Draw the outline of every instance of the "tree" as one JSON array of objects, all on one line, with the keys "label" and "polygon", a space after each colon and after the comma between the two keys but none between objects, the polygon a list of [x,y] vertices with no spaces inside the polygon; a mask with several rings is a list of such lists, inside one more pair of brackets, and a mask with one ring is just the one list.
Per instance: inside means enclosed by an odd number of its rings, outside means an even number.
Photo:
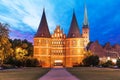
[{"label": "tree", "polygon": [[17,47],[15,50],[15,57],[19,59],[21,59],[25,57],[26,54],[27,56],[27,52],[28,53],[26,49],[22,49],[21,47]]},{"label": "tree", "polygon": [[93,42],[89,42],[87,45],[86,49],[89,50],[90,47]]},{"label": "tree", "polygon": [[[12,43],[12,47],[14,50],[15,56],[20,56],[16,54],[18,54],[18,52],[20,52],[21,55],[21,53],[25,56],[32,56],[33,54],[33,47],[32,43],[26,40],[27,39],[23,40],[17,39],[11,40],[10,38],[11,45]],[[23,54],[24,52],[25,54],[26,55]],[[17,49],[17,53],[16,51]],[[18,51],[18,50],[19,50],[19,51]]]},{"label": "tree", "polygon": [[12,45],[12,48],[15,49],[17,47],[21,47],[22,43],[23,42],[19,39],[15,39],[10,41]]},{"label": "tree", "polygon": [[96,55],[89,55],[91,56],[87,56],[84,60],[83,58],[83,64],[86,66],[97,66],[99,63],[99,57]]},{"label": "tree", "polygon": [[116,65],[120,68],[120,59],[117,59]]},{"label": "tree", "polygon": [[22,48],[27,50],[27,55],[25,56],[32,56],[33,54],[33,46],[31,42],[28,42],[26,39],[22,41]]},{"label": "tree", "polygon": [[10,55],[12,55],[12,51],[13,51],[11,47],[11,43],[9,41],[9,28],[8,30],[9,25],[8,24],[4,24],[0,23],[0,54],[1,64],[3,64],[3,62],[5,59],[6,58]]},{"label": "tree", "polygon": [[87,57],[93,55],[93,54],[89,49],[88,51],[84,51],[84,56]]}]

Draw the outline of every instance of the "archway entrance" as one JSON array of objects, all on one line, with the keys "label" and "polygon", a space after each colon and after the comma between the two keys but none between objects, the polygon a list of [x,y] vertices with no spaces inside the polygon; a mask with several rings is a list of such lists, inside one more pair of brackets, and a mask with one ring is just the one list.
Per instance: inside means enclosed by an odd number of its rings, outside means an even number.
[{"label": "archway entrance", "polygon": [[63,66],[63,61],[61,60],[55,60],[54,62],[54,66]]}]

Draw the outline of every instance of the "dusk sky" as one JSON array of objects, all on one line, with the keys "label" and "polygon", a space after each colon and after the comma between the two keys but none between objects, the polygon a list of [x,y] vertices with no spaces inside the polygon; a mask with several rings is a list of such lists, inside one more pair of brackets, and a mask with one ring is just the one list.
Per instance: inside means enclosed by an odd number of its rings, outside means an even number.
[{"label": "dusk sky", "polygon": [[[48,24],[51,33],[52,35],[54,28],[55,30],[56,25],[60,25],[62,29],[63,27],[64,33],[68,34],[68,32],[70,25],[72,17],[73,11],[75,11],[75,12],[81,33],[82,32],[81,30],[83,23],[84,11],[84,7],[85,1],[83,0],[0,0],[0,22],[4,23],[8,23],[10,26],[10,38],[15,39],[13,38],[22,39],[26,39],[32,42],[33,42],[33,38],[38,28],[38,26],[40,22],[43,10],[43,8],[45,8],[46,16]],[[87,9],[88,14],[88,18],[90,30],[90,39],[91,41],[95,41],[97,40],[102,44],[109,42],[113,44],[119,43],[120,45],[120,0],[86,0]]]}]

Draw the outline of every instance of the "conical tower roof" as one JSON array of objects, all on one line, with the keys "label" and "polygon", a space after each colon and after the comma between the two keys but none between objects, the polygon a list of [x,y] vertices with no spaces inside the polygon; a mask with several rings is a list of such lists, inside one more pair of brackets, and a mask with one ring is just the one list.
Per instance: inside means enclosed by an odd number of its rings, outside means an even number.
[{"label": "conical tower roof", "polygon": [[43,11],[43,12],[40,24],[39,25],[37,32],[35,36],[36,37],[37,37],[50,38],[51,36],[49,31],[47,22],[45,12],[44,8]]},{"label": "conical tower roof", "polygon": [[67,38],[80,38],[81,37],[80,32],[77,21],[74,11],[73,13],[72,22],[71,23],[68,35],[67,34]]},{"label": "conical tower roof", "polygon": [[89,26],[88,22],[87,9],[86,5],[85,3],[84,12],[84,19],[83,24],[83,28],[88,28],[88,24]]},{"label": "conical tower roof", "polygon": [[88,21],[87,10],[86,6],[85,4],[84,15],[84,23],[82,24],[87,25],[88,25]]}]

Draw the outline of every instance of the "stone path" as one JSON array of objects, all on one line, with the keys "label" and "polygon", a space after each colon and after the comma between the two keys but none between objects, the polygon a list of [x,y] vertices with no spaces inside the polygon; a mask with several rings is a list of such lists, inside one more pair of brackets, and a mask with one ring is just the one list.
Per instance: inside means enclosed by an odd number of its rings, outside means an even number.
[{"label": "stone path", "polygon": [[45,75],[39,79],[37,80],[79,80],[79,79],[69,73],[66,69],[62,68],[54,68],[52,69]]}]

